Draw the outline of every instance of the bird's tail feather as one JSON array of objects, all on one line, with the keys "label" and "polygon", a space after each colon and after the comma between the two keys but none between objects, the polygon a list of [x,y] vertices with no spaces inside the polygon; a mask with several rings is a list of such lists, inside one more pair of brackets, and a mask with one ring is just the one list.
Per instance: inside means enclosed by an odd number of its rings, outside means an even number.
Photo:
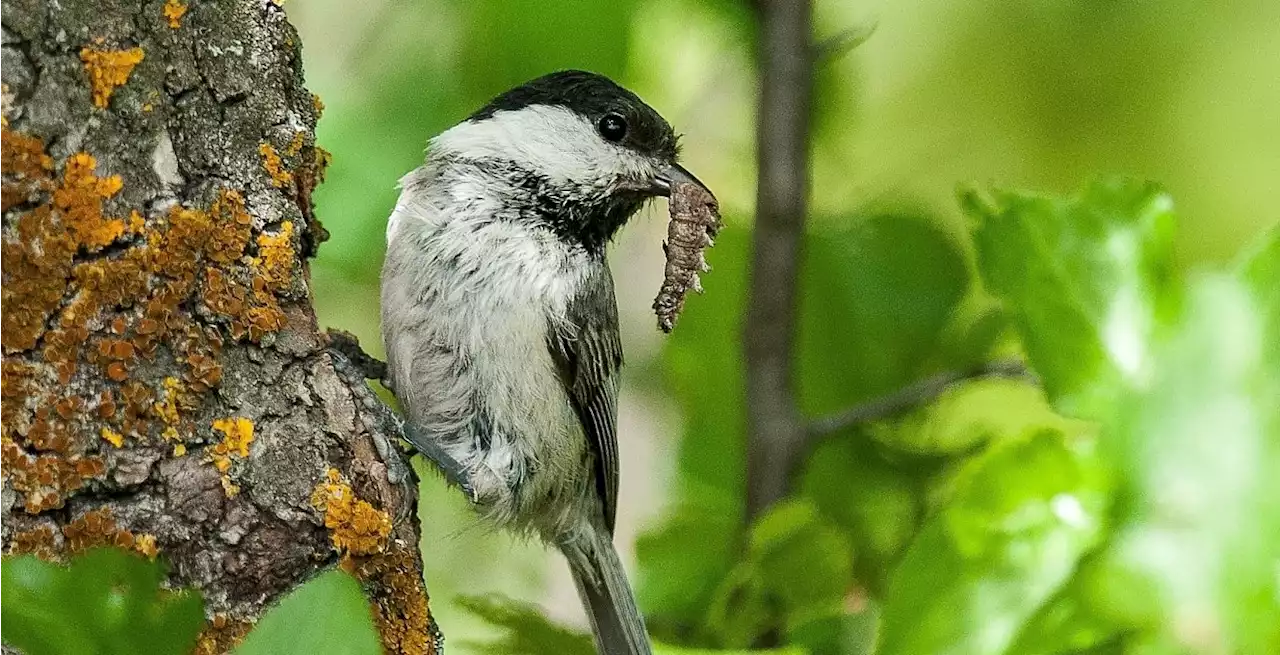
[{"label": "bird's tail feather", "polygon": [[607,531],[598,528],[590,531],[590,536],[585,543],[577,541],[559,546],[567,559],[581,598],[592,625],[597,651],[602,655],[651,655],[651,649],[643,621],[621,562]]}]

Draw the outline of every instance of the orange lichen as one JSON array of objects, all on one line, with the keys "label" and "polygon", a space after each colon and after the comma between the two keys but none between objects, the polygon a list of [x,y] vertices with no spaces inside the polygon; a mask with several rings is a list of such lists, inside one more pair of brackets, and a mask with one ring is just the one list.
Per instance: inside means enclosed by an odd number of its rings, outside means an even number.
[{"label": "orange lichen", "polygon": [[311,93],[312,102],[316,113],[317,122],[321,117],[325,109],[325,105],[318,94]]},{"label": "orange lichen", "polygon": [[344,562],[364,584],[372,600],[375,621],[385,652],[411,655],[435,655],[435,642],[432,633],[428,598],[423,583],[415,553],[408,547],[398,547],[387,553],[361,559],[358,563]]},{"label": "orange lichen", "polygon": [[195,393],[201,393],[219,385],[222,378],[222,366],[211,356],[201,353],[194,353],[186,358],[188,370],[184,374],[184,379]]},{"label": "orange lichen", "polygon": [[80,57],[83,63],[91,85],[94,104],[98,107],[104,109],[108,106],[112,95],[117,87],[127,82],[135,66],[143,60],[144,54],[141,48],[136,47],[125,50],[101,50],[90,48],[83,48],[80,52]]},{"label": "orange lichen", "polygon": [[13,358],[5,358],[0,366],[0,435],[5,439],[10,439],[23,430],[30,431],[28,399],[40,389],[35,379],[38,369],[32,365]]},{"label": "orange lichen", "polygon": [[106,471],[105,462],[98,456],[31,455],[14,441],[6,437],[0,444],[0,459],[13,489],[24,494],[24,508],[30,515],[64,506],[67,495],[83,487],[86,481],[102,477]]},{"label": "orange lichen", "polygon": [[5,211],[16,205],[29,201],[36,193],[49,190],[51,186],[50,178],[53,167],[53,160],[45,153],[43,141],[39,138],[12,131],[5,127],[0,132],[0,170],[4,171],[5,181],[0,199],[0,206]]},{"label": "orange lichen", "polygon": [[93,156],[82,152],[71,156],[66,163],[61,187],[54,191],[53,199],[55,207],[60,210],[62,222],[70,231],[77,243],[91,250],[99,249],[111,243],[125,233],[124,221],[118,219],[105,219],[102,214],[102,202],[119,192],[123,185],[121,178],[117,175],[101,178],[95,174],[96,160]]},{"label": "orange lichen", "polygon": [[199,636],[193,652],[194,655],[220,655],[231,652],[238,645],[253,626],[252,622],[232,618],[222,613],[217,613],[206,624]]},{"label": "orange lichen", "polygon": [[283,221],[279,232],[275,234],[263,233],[257,237],[258,257],[254,258],[252,263],[259,274],[271,289],[279,289],[287,285],[292,276],[293,267],[297,257],[292,244],[294,228],[292,221]]},{"label": "orange lichen", "polygon": [[182,18],[188,10],[188,6],[178,0],[166,0],[162,10],[171,29],[177,29],[181,27],[181,22]]},{"label": "orange lichen", "polygon": [[100,434],[103,439],[118,449],[123,446],[124,436],[106,427],[101,427]]},{"label": "orange lichen", "polygon": [[329,468],[325,478],[315,488],[311,497],[312,505],[325,513],[324,524],[330,531],[332,543],[339,552],[355,556],[371,555],[385,550],[392,525],[388,514],[357,498],[354,491],[337,469]]},{"label": "orange lichen", "polygon": [[285,170],[284,164],[280,156],[275,149],[273,145],[264,142],[259,145],[259,151],[263,159],[263,167],[267,172],[274,186],[280,188],[292,185],[293,181],[293,176],[289,171]]},{"label": "orange lichen", "polygon": [[300,131],[295,133],[291,140],[289,145],[286,150],[286,155],[290,157],[298,156],[306,142],[306,132]]},{"label": "orange lichen", "polygon": [[135,533],[119,526],[110,508],[105,507],[88,511],[61,528],[65,541],[65,549],[68,554],[75,554],[91,548],[109,546],[132,550],[152,559],[158,555],[157,541],[154,535],[143,533]]},{"label": "orange lichen", "polygon": [[[187,453],[181,434],[197,434],[189,419],[224,377],[220,355],[226,335],[258,341],[286,324],[281,302],[294,287],[296,234],[292,222],[255,240],[255,223],[240,192],[220,188],[207,207],[176,207],[163,213],[147,215],[135,208],[108,215],[109,201],[118,197],[126,181],[99,169],[99,161],[87,153],[75,153],[56,165],[40,139],[11,130],[4,124],[1,162],[6,229],[3,238],[3,378],[0,382],[2,459],[8,487],[17,493],[16,503],[33,514],[61,507],[89,482],[105,477],[104,451],[165,440],[176,458]],[[233,459],[248,456],[253,424],[242,418],[226,425],[224,440],[210,448],[229,494],[237,491],[229,475]],[[128,78],[128,69],[113,73],[96,45],[84,55],[91,78],[107,82],[100,106],[109,105],[110,91]],[[288,144],[288,158],[303,152],[305,133]],[[94,534],[92,518],[72,529],[73,535]],[[149,553],[155,543],[139,534],[133,548]],[[154,388],[157,369],[170,376]]]},{"label": "orange lichen", "polygon": [[57,533],[52,525],[46,524],[29,530],[16,532],[13,536],[8,555],[15,555],[31,554],[46,561],[59,561],[61,548]]},{"label": "orange lichen", "polygon": [[[62,532],[65,539],[66,553],[75,554],[91,548],[106,546],[113,546],[126,549],[135,549],[137,540],[133,532],[118,526],[113,513],[108,507],[88,511],[62,527]],[[154,548],[154,536],[151,540]]]},{"label": "orange lichen", "polygon": [[51,419],[48,404],[37,407],[27,428],[25,437],[28,445],[36,451],[51,452],[63,455],[69,454],[71,450],[71,441],[65,423]]}]

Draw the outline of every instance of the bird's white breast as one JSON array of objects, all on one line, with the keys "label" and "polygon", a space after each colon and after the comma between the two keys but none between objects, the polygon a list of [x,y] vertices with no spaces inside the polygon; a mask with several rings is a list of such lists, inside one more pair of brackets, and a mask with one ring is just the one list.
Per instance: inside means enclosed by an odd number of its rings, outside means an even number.
[{"label": "bird's white breast", "polygon": [[[442,199],[423,194],[417,171],[403,181],[404,191],[388,226],[388,251],[383,273],[383,331],[396,390],[410,417],[440,437],[443,448],[482,478],[490,474],[496,486],[524,479],[530,465],[552,474],[536,476],[547,485],[570,477],[568,468],[581,466],[584,438],[547,346],[548,330],[559,329],[571,301],[593,263],[585,253],[566,247],[548,231],[516,221],[495,219],[489,202],[464,180],[453,180]],[[482,412],[493,428],[482,440],[469,432],[477,412]],[[497,501],[519,503],[520,498]],[[526,489],[533,494],[548,490]]]}]

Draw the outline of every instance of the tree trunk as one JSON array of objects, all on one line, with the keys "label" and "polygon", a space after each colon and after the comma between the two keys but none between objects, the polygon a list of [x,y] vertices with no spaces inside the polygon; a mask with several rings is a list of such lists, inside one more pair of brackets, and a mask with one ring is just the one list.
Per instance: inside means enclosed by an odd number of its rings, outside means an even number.
[{"label": "tree trunk", "polygon": [[234,645],[270,603],[323,568],[339,563],[362,580],[388,652],[435,652],[439,646],[422,579],[412,487],[390,483],[379,450],[397,436],[397,427],[358,369],[318,332],[310,297],[307,260],[325,233],[311,213],[310,190],[323,172],[325,154],[314,146],[313,129],[322,105],[303,86],[299,39],[279,7],[269,0],[142,0],[6,0],[3,4],[3,551],[61,559],[94,545],[115,544],[168,560],[171,584],[201,589],[210,619],[198,652],[222,652]]}]

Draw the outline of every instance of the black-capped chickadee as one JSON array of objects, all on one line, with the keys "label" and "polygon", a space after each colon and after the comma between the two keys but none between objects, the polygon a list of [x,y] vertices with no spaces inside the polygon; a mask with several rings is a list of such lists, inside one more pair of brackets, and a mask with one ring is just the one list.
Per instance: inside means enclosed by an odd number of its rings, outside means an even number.
[{"label": "black-capped chickadee", "polygon": [[485,517],[509,529],[537,535],[560,550],[567,559],[592,624],[598,651],[609,655],[651,653],[643,622],[612,541],[619,475],[616,411],[622,353],[613,285],[605,245],[648,198],[669,194],[672,184],[700,183],[677,163],[677,138],[670,125],[641,99],[603,76],[578,70],[549,74],[503,93],[462,122],[430,140],[424,164],[401,179],[402,191],[387,228],[388,247],[382,274],[382,328],[391,383],[408,416],[407,438],[468,494]]}]

